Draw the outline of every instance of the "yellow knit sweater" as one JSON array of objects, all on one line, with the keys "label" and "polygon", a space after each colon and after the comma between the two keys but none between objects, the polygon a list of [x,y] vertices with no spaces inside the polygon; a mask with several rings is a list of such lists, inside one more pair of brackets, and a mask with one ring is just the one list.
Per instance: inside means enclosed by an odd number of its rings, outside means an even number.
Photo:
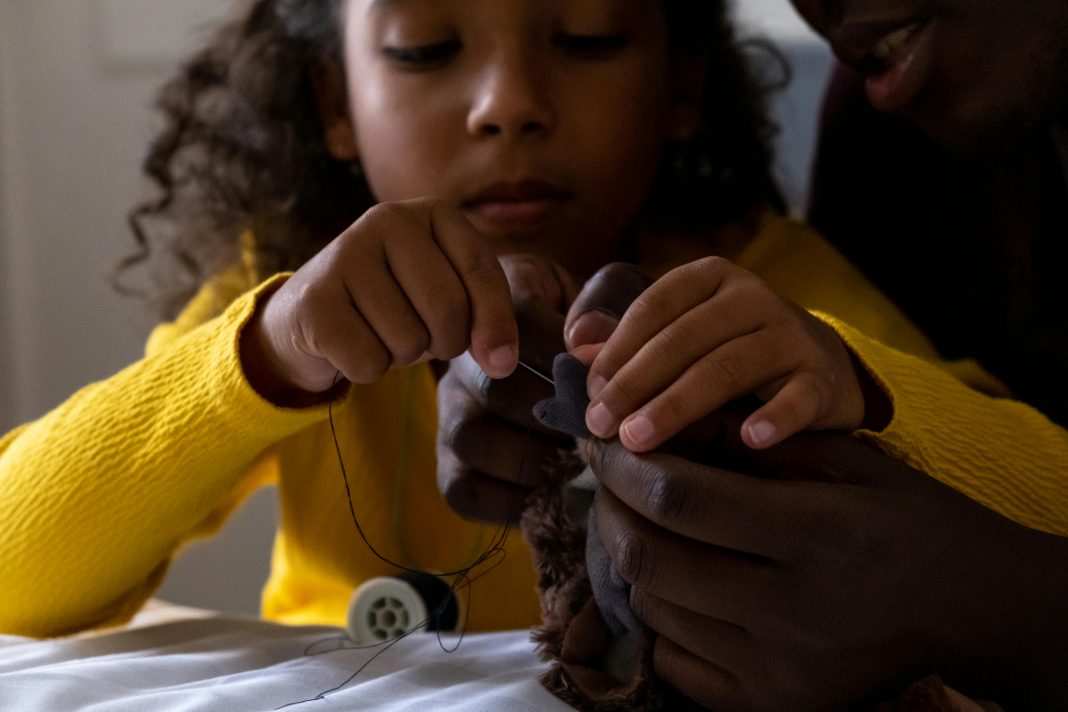
[{"label": "yellow knit sweater", "polygon": [[[323,406],[299,410],[281,409],[262,399],[244,378],[238,353],[239,337],[262,292],[281,276],[255,288],[249,269],[238,266],[206,285],[175,322],[158,327],[149,339],[146,357],[104,381],[87,386],[51,412],[0,437],[0,632],[44,637],[127,619],[157,587],[177,549],[194,537],[211,534],[254,487],[277,483],[282,512],[270,577],[263,594],[263,615],[284,622],[341,624],[352,588],[368,577],[394,573],[371,554],[353,529]],[[983,503],[1029,526],[1068,536],[1068,434],[1026,406],[971,390],[949,373],[990,392],[1000,387],[972,363],[938,364],[932,347],[883,296],[817,235],[790,221],[770,218],[736,260],[790,299],[825,316],[891,396],[895,416],[885,431],[864,436]],[[461,520],[440,500],[435,480],[436,385],[428,367],[398,368],[373,384],[353,387],[334,405],[334,416],[359,518],[371,542],[387,557],[430,571],[454,570],[470,562],[486,545],[493,531]],[[533,570],[521,540],[510,535],[506,561],[473,585],[468,627],[472,630],[530,626],[539,618]]]}]

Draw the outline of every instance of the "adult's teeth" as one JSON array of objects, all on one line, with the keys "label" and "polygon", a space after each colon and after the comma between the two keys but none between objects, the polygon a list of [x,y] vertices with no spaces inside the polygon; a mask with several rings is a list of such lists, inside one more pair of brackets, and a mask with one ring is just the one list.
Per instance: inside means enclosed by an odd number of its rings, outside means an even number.
[{"label": "adult's teeth", "polygon": [[907,42],[918,27],[919,23],[914,23],[890,34],[880,40],[874,49],[873,54],[876,59],[881,60],[887,60],[893,53]]}]

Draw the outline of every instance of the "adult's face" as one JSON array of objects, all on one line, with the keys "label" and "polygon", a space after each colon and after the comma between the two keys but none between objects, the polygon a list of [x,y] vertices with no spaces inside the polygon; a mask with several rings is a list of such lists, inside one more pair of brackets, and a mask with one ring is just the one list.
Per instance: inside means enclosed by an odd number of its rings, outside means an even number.
[{"label": "adult's face", "polygon": [[1068,119],[1068,3],[1063,0],[849,0],[791,0],[804,18],[830,42],[837,56],[864,74],[869,101],[879,110],[905,114],[950,147],[972,148],[1027,127]]}]

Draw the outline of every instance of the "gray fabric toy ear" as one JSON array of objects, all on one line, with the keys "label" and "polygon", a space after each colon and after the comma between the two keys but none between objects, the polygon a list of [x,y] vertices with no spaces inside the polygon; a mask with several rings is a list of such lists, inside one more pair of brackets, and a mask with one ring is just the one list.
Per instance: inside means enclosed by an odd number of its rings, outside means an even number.
[{"label": "gray fabric toy ear", "polygon": [[[616,571],[599,537],[593,510],[589,509],[586,540],[586,566],[596,603],[611,632],[619,637],[642,627],[629,605],[630,587]],[[534,415],[543,425],[579,438],[591,437],[585,422],[585,412],[589,402],[586,386],[588,367],[570,354],[562,353],[555,357],[553,364],[554,397],[540,401],[534,408]],[[588,477],[581,476],[572,481],[571,487],[587,489],[592,493],[597,487],[596,480],[590,472]],[[586,499],[592,503],[592,495]]]},{"label": "gray fabric toy ear", "polygon": [[552,369],[555,396],[536,403],[533,409],[533,414],[539,422],[548,427],[578,438],[588,438],[590,434],[585,423],[585,411],[589,403],[589,397],[585,386],[589,368],[580,361],[566,352],[555,356]]}]

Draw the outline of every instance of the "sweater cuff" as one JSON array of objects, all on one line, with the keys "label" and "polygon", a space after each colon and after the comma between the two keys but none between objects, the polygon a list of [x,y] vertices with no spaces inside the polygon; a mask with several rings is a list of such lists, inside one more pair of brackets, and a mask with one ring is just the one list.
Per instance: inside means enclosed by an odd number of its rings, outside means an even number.
[{"label": "sweater cuff", "polygon": [[1068,438],[1065,431],[1023,402],[991,397],[963,383],[938,365],[885,346],[850,326],[824,314],[814,314],[833,328],[888,399],[893,413],[888,424],[881,431],[859,430],[856,435],[995,511],[1024,525],[1062,535],[1068,534],[1068,515],[1062,506],[1068,493],[1068,483],[1060,469],[1068,456]]},{"label": "sweater cuff", "polygon": [[260,394],[251,384],[243,367],[240,349],[243,332],[250,322],[261,301],[269,296],[287,281],[292,273],[279,273],[269,278],[233,302],[218,319],[222,338],[226,340],[226,347],[220,354],[222,362],[218,371],[220,378],[220,394],[222,401],[232,404],[231,412],[243,415],[242,420],[268,432],[295,431],[327,418],[329,405],[342,401],[350,390],[348,386],[331,392],[315,403],[304,407],[289,407],[277,405]]}]

